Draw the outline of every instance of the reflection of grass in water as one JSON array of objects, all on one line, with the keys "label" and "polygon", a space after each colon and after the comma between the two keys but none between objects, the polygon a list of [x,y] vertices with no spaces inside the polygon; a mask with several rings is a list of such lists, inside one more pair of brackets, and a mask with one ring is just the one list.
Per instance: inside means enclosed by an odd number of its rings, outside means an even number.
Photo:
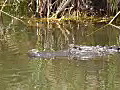
[{"label": "reflection of grass in water", "polygon": [[[120,87],[119,86],[117,87],[117,83],[116,83],[117,78],[119,78],[117,76],[118,73],[117,73],[117,68],[118,66],[117,66],[117,63],[118,61],[117,60],[118,60],[118,57],[115,56],[111,56],[108,58],[108,63],[107,63],[107,66],[105,70],[106,73],[105,77],[102,78],[104,79],[104,85],[105,85],[106,90],[114,90]],[[105,79],[104,79],[105,78]]]},{"label": "reflection of grass in water", "polygon": [[[25,14],[25,11],[26,9],[22,9],[23,8],[23,6],[21,8],[20,5],[18,5],[18,3],[21,4],[20,2],[12,2],[12,4],[14,4],[14,5],[7,6],[9,5],[8,2],[9,0],[5,0],[4,3],[2,5],[0,10],[0,17],[2,14],[4,14],[12,18],[12,19],[15,19],[22,22],[22,23],[26,24],[22,19],[20,19],[20,16],[23,11],[24,10],[24,13],[22,16]],[[20,11],[20,10],[22,10]],[[24,2],[23,2],[24,3]],[[21,12],[21,13],[20,12]]]},{"label": "reflection of grass in water", "polygon": [[106,25],[98,29],[87,35],[88,36],[90,36],[102,29],[109,25],[109,24]]},{"label": "reflection of grass in water", "polygon": [[[54,46],[59,45],[67,43],[68,39],[68,35],[69,31],[66,29],[65,28],[64,26],[64,30],[62,27],[65,25],[61,24],[57,24],[59,23],[54,24],[54,25],[47,23],[49,24],[46,24],[46,27],[48,27],[43,29],[39,28],[38,29],[37,37],[38,35],[37,40],[38,38],[37,44],[39,48],[39,44],[41,47],[41,43],[44,49],[50,48],[52,51],[53,47],[56,47]],[[55,26],[53,25],[57,26],[54,28],[53,27]],[[57,32],[56,29],[55,28],[57,28]]]}]

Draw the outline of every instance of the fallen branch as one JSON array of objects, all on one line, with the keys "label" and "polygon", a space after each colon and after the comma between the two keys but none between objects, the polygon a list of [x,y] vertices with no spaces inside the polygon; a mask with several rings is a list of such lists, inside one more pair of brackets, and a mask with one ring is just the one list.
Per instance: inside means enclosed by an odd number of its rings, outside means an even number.
[{"label": "fallen branch", "polygon": [[120,29],[120,27],[113,24],[108,24],[116,28]]},{"label": "fallen branch", "polygon": [[120,27],[113,24],[112,23],[117,17],[120,13],[120,10],[112,19],[109,23],[102,27],[89,34],[86,36],[89,36],[100,30],[105,27],[109,25],[110,25],[116,28],[120,29]]},{"label": "fallen branch", "polygon": [[108,24],[111,24],[120,13],[120,10],[113,18]]},{"label": "fallen branch", "polygon": [[109,25],[111,24],[106,24],[106,25],[98,29],[87,35],[85,36],[90,36],[96,32],[104,28]]},{"label": "fallen branch", "polygon": [[117,17],[120,13],[120,10],[112,19],[108,24],[116,28],[120,29],[120,27],[113,24],[112,23]]}]

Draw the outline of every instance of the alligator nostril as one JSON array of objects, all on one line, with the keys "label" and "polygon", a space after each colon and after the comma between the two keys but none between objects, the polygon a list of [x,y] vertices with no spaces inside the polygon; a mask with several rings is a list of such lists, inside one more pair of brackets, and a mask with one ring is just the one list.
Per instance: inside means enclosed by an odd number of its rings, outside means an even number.
[{"label": "alligator nostril", "polygon": [[114,48],[112,47],[112,46],[108,48],[110,49]]}]

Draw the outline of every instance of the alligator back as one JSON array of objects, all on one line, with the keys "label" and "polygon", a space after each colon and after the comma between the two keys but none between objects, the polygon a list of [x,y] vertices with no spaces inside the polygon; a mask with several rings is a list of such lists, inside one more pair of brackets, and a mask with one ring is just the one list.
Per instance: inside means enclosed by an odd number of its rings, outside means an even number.
[{"label": "alligator back", "polygon": [[53,52],[41,52],[35,49],[30,50],[28,53],[29,56],[32,57],[48,58],[59,57],[70,57],[74,58],[75,57],[81,59],[87,59],[91,58],[104,56],[117,53],[118,52],[120,52],[120,47],[116,46],[79,46],[72,44],[71,45],[70,43],[69,48],[68,50],[64,50]]}]

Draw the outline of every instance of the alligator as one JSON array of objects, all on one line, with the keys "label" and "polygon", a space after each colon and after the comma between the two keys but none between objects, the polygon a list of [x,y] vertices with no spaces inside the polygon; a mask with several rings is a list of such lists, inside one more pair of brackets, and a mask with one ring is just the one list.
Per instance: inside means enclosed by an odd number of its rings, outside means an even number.
[{"label": "alligator", "polygon": [[105,56],[113,54],[118,53],[120,52],[120,47],[118,46],[98,46],[100,45],[94,46],[86,46],[80,45],[80,46],[72,44],[70,44],[68,49],[67,50],[63,50],[51,52],[44,52],[46,51],[42,52],[44,51],[40,52],[40,51],[36,49],[31,49],[33,50],[28,51],[28,55],[31,57],[47,58],[64,57],[77,58],[78,58],[82,60],[93,58],[98,57]]}]

